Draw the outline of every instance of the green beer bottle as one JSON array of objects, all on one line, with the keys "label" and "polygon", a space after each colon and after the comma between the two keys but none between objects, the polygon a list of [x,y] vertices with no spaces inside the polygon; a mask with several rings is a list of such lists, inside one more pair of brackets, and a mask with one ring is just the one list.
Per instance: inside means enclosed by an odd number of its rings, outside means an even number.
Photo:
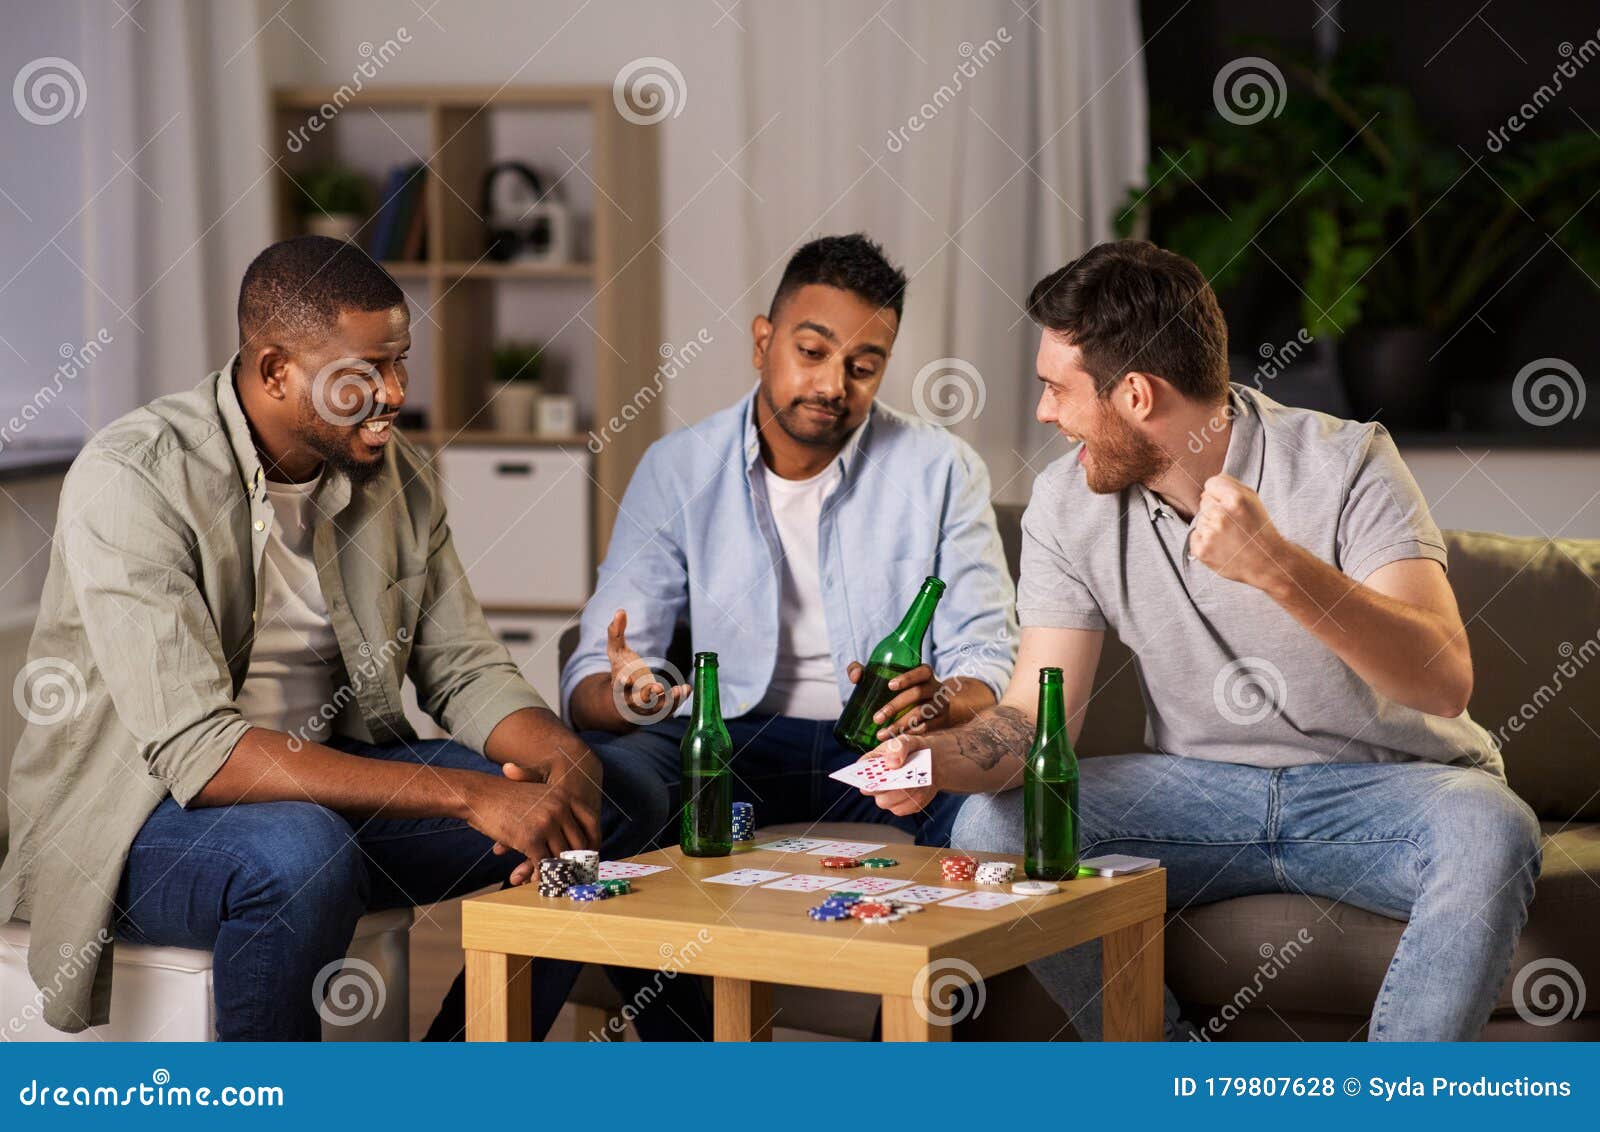
[{"label": "green beer bottle", "polygon": [[729,764],[732,754],[731,739],[720,712],[717,653],[703,652],[695,654],[693,672],[693,705],[689,725],[680,744],[682,808],[680,826],[680,848],[685,855],[696,857],[729,856],[732,846],[732,776]]},{"label": "green beer bottle", "polygon": [[1064,698],[1063,675],[1061,668],[1048,667],[1040,669],[1040,687],[1036,736],[1024,765],[1025,873],[1029,878],[1054,881],[1073,879],[1077,875],[1079,776],[1078,763],[1068,736]]},{"label": "green beer bottle", "polygon": [[878,745],[877,731],[888,722],[876,723],[872,716],[898,693],[888,689],[889,681],[921,664],[924,640],[938,602],[946,585],[940,578],[930,576],[923,583],[918,594],[895,630],[877,644],[869,656],[853,692],[834,728],[834,736],[841,745],[858,754],[864,754]]}]

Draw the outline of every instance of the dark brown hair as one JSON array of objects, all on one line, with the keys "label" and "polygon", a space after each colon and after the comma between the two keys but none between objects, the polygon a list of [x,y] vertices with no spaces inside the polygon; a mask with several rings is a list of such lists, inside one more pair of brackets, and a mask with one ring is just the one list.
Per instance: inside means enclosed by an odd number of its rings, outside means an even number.
[{"label": "dark brown hair", "polygon": [[1212,405],[1225,399],[1228,384],[1227,327],[1213,290],[1197,266],[1188,259],[1139,239],[1101,243],[1036,284],[1028,300],[1028,314],[1040,326],[1063,334],[1081,350],[1083,366],[1103,395],[1130,371],[1159,375],[1188,399]]}]

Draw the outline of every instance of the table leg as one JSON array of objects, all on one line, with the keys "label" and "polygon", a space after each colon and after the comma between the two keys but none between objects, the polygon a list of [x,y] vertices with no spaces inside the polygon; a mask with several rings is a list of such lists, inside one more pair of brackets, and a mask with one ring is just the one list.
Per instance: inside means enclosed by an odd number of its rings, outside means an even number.
[{"label": "table leg", "polygon": [[466,950],[466,1040],[471,1041],[531,1041],[532,1007],[532,979],[529,958],[476,950]]},{"label": "table leg", "polygon": [[951,1039],[952,1024],[948,1021],[940,1022],[936,1013],[911,996],[883,995],[881,1013],[882,1041],[887,1042],[945,1042]]},{"label": "table leg", "polygon": [[772,1036],[771,984],[734,978],[716,977],[714,981],[713,1019],[715,1041],[722,1042],[770,1041]]},{"label": "table leg", "polygon": [[1102,940],[1103,1014],[1103,1035],[1105,1041],[1159,1041],[1163,1039],[1164,916],[1158,915],[1107,934]]}]

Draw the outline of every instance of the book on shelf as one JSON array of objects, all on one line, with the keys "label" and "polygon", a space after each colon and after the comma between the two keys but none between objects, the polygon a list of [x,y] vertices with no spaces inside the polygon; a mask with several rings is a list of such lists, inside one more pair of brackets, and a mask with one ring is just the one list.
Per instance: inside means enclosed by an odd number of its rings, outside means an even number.
[{"label": "book on shelf", "polygon": [[375,260],[384,261],[421,259],[425,246],[425,210],[424,206],[425,166],[417,163],[392,168],[384,181],[382,200],[373,227],[368,250]]}]

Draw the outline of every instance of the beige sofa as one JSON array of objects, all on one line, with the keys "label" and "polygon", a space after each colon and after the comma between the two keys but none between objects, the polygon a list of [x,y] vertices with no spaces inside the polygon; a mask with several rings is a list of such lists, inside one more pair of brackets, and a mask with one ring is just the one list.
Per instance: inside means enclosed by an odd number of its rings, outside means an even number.
[{"label": "beige sofa", "polygon": [[[1448,532],[1450,571],[1472,644],[1477,679],[1470,710],[1477,720],[1502,737],[1509,784],[1539,815],[1545,835],[1542,872],[1528,922],[1485,1038],[1495,1040],[1600,1039],[1600,1010],[1560,1018],[1559,1005],[1600,990],[1600,628],[1600,541],[1524,539],[1468,532]],[[1192,907],[1168,918],[1166,974],[1187,1018],[1202,1026],[1216,1018],[1212,1040],[1345,1040],[1365,1037],[1365,1021],[1405,924],[1338,902],[1295,895],[1259,895]],[[1124,646],[1109,638],[1078,752],[1082,758],[1143,750],[1144,709],[1136,671]],[[1025,971],[991,982],[984,1011],[957,1031],[961,1038],[1068,1039],[1075,1037],[1060,1011]],[[776,994],[777,1026],[839,1037],[870,1037],[875,1010],[870,998],[789,988]],[[578,1002],[602,1010],[616,1002],[608,983],[590,970],[575,992]],[[1018,559],[1020,508],[998,507],[997,516],[1013,573]],[[1275,955],[1303,929],[1316,941],[1290,962],[1272,962],[1262,950],[1270,944]],[[829,825],[825,835],[863,838],[872,827]],[[1523,1014],[1512,1000],[1517,973],[1524,972]]]}]

